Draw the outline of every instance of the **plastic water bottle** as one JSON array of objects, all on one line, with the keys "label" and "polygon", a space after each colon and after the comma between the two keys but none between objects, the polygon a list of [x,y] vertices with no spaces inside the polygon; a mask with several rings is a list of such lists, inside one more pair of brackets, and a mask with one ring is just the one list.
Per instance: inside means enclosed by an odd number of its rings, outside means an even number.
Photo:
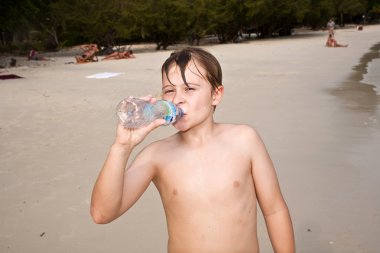
[{"label": "plastic water bottle", "polygon": [[126,128],[137,128],[148,125],[156,119],[162,118],[166,120],[166,126],[175,122],[183,116],[183,112],[180,108],[175,106],[172,102],[164,100],[159,100],[154,104],[139,98],[126,98],[119,103],[117,107],[117,115],[122,125]]}]

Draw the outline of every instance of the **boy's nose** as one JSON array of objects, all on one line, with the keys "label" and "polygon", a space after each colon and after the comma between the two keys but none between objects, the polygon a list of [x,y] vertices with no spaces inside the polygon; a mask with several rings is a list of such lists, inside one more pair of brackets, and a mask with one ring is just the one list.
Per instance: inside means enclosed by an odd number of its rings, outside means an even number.
[{"label": "boy's nose", "polygon": [[179,91],[178,90],[173,98],[172,102],[177,105],[184,103],[185,100],[183,92]]}]

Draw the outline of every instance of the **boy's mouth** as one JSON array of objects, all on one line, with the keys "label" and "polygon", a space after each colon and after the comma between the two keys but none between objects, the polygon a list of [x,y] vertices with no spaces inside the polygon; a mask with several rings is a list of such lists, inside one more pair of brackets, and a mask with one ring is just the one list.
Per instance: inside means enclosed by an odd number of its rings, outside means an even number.
[{"label": "boy's mouth", "polygon": [[180,107],[178,107],[178,113],[177,118],[178,116],[177,120],[181,120],[186,114],[184,110]]}]

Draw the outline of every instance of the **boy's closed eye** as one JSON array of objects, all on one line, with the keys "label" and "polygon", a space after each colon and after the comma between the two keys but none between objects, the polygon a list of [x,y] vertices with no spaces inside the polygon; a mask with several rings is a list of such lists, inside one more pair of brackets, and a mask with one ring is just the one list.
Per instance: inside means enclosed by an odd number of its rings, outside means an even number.
[{"label": "boy's closed eye", "polygon": [[[164,89],[163,92],[165,94],[169,94],[175,92],[175,89]],[[196,89],[196,88],[188,86],[185,88],[185,90],[186,92],[191,91],[195,91]]]},{"label": "boy's closed eye", "polygon": [[163,93],[166,94],[172,93],[175,91],[172,89],[167,89],[169,90],[164,90]]},{"label": "boy's closed eye", "polygon": [[195,88],[191,87],[187,87],[186,86],[185,91],[192,91],[197,90]]}]

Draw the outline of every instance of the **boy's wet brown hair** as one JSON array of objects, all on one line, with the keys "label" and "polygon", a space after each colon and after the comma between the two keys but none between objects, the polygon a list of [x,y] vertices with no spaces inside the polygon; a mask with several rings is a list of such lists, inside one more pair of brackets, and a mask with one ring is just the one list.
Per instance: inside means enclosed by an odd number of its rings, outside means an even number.
[{"label": "boy's wet brown hair", "polygon": [[[197,69],[199,73],[193,73],[199,75],[210,83],[213,91],[222,85],[222,72],[221,67],[218,61],[212,54],[205,50],[200,48],[188,47],[183,49],[173,52],[167,60],[163,63],[161,71],[163,76],[165,74],[169,82],[171,83],[168,77],[169,68],[173,64],[179,67],[183,81],[188,87],[188,83],[185,76],[185,71],[188,65],[191,61]],[[204,69],[205,69],[206,73],[204,77],[198,67],[197,64]]]}]

